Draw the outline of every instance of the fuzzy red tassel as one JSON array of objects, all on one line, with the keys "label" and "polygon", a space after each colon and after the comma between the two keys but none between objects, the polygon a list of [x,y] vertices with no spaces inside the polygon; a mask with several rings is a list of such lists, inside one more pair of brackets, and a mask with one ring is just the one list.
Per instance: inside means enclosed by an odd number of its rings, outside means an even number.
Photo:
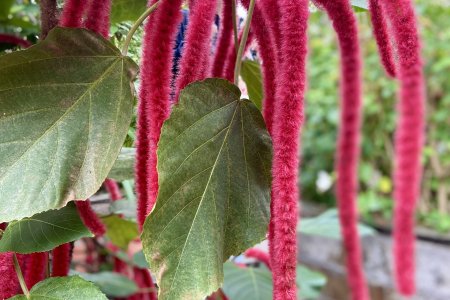
[{"label": "fuzzy red tassel", "polygon": [[206,300],[228,300],[228,298],[224,293],[222,289],[219,289],[206,298]]},{"label": "fuzzy red tassel", "polygon": [[27,48],[31,46],[32,44],[32,43],[26,40],[16,36],[8,34],[0,34],[0,43],[6,44],[10,44],[20,46],[24,48]]},{"label": "fuzzy red tassel", "polygon": [[[176,101],[178,101],[178,96],[180,92],[185,86],[194,81],[201,79],[202,75],[208,72],[210,63],[209,54],[210,56],[210,46],[212,27],[216,10],[217,2],[216,0],[211,0],[207,1],[198,1],[190,11],[189,22],[185,39],[185,43],[180,64],[180,71],[177,80],[177,86]],[[200,64],[197,62],[204,62]]]},{"label": "fuzzy red tassel", "polygon": [[82,23],[82,19],[84,14],[87,7],[88,1],[84,0],[66,0],[61,17],[60,25],[64,27],[75,27],[73,28],[81,27]]},{"label": "fuzzy red tassel", "polygon": [[[270,134],[272,132],[272,128],[274,108],[274,104],[276,89],[275,79],[276,71],[276,49],[275,38],[270,26],[264,16],[263,10],[261,6],[262,2],[256,2],[252,19],[252,28],[258,41],[259,51],[262,61],[263,86],[264,90],[263,113],[267,128]],[[245,8],[248,9],[250,0],[243,0],[242,3]]]},{"label": "fuzzy red tassel", "polygon": [[6,252],[4,253],[0,253],[0,299],[7,299],[19,293],[20,291],[20,287],[14,267],[13,260],[13,252]]},{"label": "fuzzy red tassel", "polygon": [[112,201],[116,201],[122,199],[123,197],[120,190],[118,183],[114,180],[110,179],[106,179],[104,182],[104,185],[110,196]]},{"label": "fuzzy red tassel", "polygon": [[299,147],[299,135],[303,120],[303,105],[306,82],[307,24],[309,13],[309,0],[281,0],[278,1],[280,9],[280,24],[282,56],[280,60],[280,67],[277,76],[277,90],[272,135],[274,148],[272,194],[273,208],[271,216],[273,220],[273,235],[269,237],[273,247],[271,262],[274,284],[274,300],[280,300],[296,299],[297,290],[296,283],[297,248],[296,230],[299,213],[298,208],[299,195],[297,186],[299,161],[298,157]]},{"label": "fuzzy red tassel", "polygon": [[359,300],[369,299],[362,263],[361,247],[357,229],[358,216],[357,209],[358,166],[360,151],[361,106],[362,102],[361,71],[362,65],[358,37],[357,22],[350,4],[349,0],[316,0],[314,1],[325,9],[333,23],[339,42],[341,57],[341,122],[339,130],[336,167],[337,171],[337,188],[336,192],[343,242],[346,254],[347,275],[352,299]]},{"label": "fuzzy red tassel", "polygon": [[53,249],[52,254],[52,271],[51,276],[54,277],[58,277],[67,276],[69,272],[70,268],[70,264],[72,255],[72,247],[71,243],[65,243]]},{"label": "fuzzy red tassel", "polygon": [[[235,66],[237,55],[236,49],[233,40],[232,42],[228,48],[227,58],[225,64],[224,72],[222,77],[230,81],[230,82],[234,82],[234,76]],[[253,31],[251,29],[248,36],[244,51],[244,55],[248,50],[248,49],[252,42],[254,37]],[[241,43],[243,31],[242,29],[239,34],[238,42]]]},{"label": "fuzzy red tassel", "polygon": [[221,17],[220,30],[220,35],[217,41],[216,51],[211,72],[211,77],[222,77],[225,63],[229,47],[232,43],[233,30],[232,9],[232,0],[224,0],[223,5]]},{"label": "fuzzy red tassel", "polygon": [[422,173],[421,158],[424,140],[425,106],[425,83],[421,53],[421,47],[413,4],[410,0],[383,0],[381,4],[391,24],[394,37],[396,44],[398,57],[397,76],[400,81],[400,88],[398,108],[399,115],[395,140],[394,196],[395,202],[394,227],[394,263],[396,282],[399,292],[405,295],[411,295],[415,293],[415,251],[414,240],[415,207],[419,196],[421,177]]},{"label": "fuzzy red tassel", "polygon": [[391,77],[395,77],[396,76],[394,56],[393,50],[391,45],[390,34],[388,27],[386,18],[385,17],[381,6],[379,2],[381,0],[369,0],[369,9],[371,17],[373,28],[373,33],[379,50],[381,61],[387,74]]},{"label": "fuzzy red tassel", "polygon": [[158,176],[156,168],[157,159],[156,150],[160,135],[162,124],[168,117],[170,108],[171,76],[171,69],[173,58],[174,39],[181,19],[180,7],[183,0],[176,0],[172,1],[162,1],[152,16],[151,22],[147,22],[144,29],[143,48],[141,67],[141,88],[139,97],[137,139],[136,184],[138,199],[138,210],[137,215],[138,223],[141,229],[145,219],[152,209],[156,200],[158,188]]},{"label": "fuzzy red tassel", "polygon": [[76,206],[79,214],[85,226],[96,236],[101,236],[105,234],[106,230],[105,226],[104,225],[98,216],[94,211],[91,206],[91,204],[89,200],[84,200],[86,201],[75,201]]},{"label": "fuzzy red tassel", "polygon": [[150,292],[140,293],[133,295],[129,297],[129,300],[156,300],[158,299],[157,294],[156,287],[152,279],[150,272],[146,269],[141,269],[136,267],[134,268],[133,269],[134,275],[134,279],[139,288],[144,289],[154,289],[154,290]]},{"label": "fuzzy red tassel", "polygon": [[266,265],[270,270],[271,268],[270,258],[269,254],[259,249],[255,248],[251,248],[245,252],[245,256],[249,257],[250,258],[254,258],[260,261]]},{"label": "fuzzy red tassel", "polygon": [[110,17],[109,19],[111,8],[111,0],[91,0],[88,8],[87,13],[86,19],[84,23],[84,27],[93,31],[100,34],[106,38],[108,38],[110,26]]},{"label": "fuzzy red tassel", "polygon": [[26,285],[30,289],[37,283],[45,279],[47,266],[48,266],[48,252],[38,252],[28,255],[27,254],[26,265],[26,269],[24,273],[24,277]]}]

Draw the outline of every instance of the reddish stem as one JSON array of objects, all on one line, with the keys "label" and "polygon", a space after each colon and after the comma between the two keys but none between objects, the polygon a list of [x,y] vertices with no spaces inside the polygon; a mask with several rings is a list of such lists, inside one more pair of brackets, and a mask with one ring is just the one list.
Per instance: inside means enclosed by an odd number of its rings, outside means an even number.
[{"label": "reddish stem", "polygon": [[145,219],[152,209],[156,200],[158,188],[158,176],[156,166],[157,162],[156,151],[162,124],[168,118],[170,109],[171,71],[173,56],[174,40],[181,17],[180,8],[182,0],[162,1],[156,11],[152,14],[151,21],[146,23],[144,31],[142,60],[141,65],[141,88],[139,97],[137,139],[136,187],[138,198],[138,208],[137,217],[139,226],[142,230]]},{"label": "reddish stem", "polygon": [[395,208],[394,221],[394,263],[396,283],[400,293],[412,296],[415,292],[415,238],[414,234],[415,208],[419,195],[422,171],[421,160],[421,154],[423,149],[425,122],[425,83],[420,41],[413,4],[410,0],[384,0],[380,3],[390,22],[397,49],[398,59],[397,73],[400,83],[400,87],[398,107],[398,122],[395,137],[395,150],[394,189]]},{"label": "reddish stem", "polygon": [[82,23],[82,19],[88,4],[88,1],[84,0],[66,0],[61,17],[60,21],[60,25],[64,27],[72,27],[76,28],[81,27]]},{"label": "reddish stem", "polygon": [[271,261],[274,284],[274,300],[280,300],[296,299],[297,288],[296,283],[297,247],[296,232],[298,217],[298,173],[299,161],[298,157],[299,147],[299,135],[303,120],[303,105],[306,82],[307,27],[309,0],[278,0],[280,11],[280,30],[282,37],[280,67],[277,76],[277,91],[272,135],[274,148],[272,194],[273,208],[271,216],[273,220],[273,235],[269,237],[273,247]]},{"label": "reddish stem", "polygon": [[67,276],[69,272],[70,268],[70,264],[72,256],[72,247],[71,243],[65,243],[53,249],[52,254],[52,272],[51,276],[54,277],[58,277]]},{"label": "reddish stem", "polygon": [[395,77],[396,76],[394,56],[390,38],[390,34],[386,18],[385,19],[384,13],[380,4],[379,0],[369,0],[369,9],[371,17],[373,28],[373,32],[378,48],[380,55],[381,61],[387,74],[391,77]]},{"label": "reddish stem", "polygon": [[75,201],[76,206],[80,216],[85,226],[96,236],[101,236],[105,234],[106,230],[105,226],[104,225],[98,216],[93,210],[89,199],[88,199],[84,201]]},{"label": "reddish stem", "polygon": [[57,1],[55,0],[42,0],[40,1],[41,23],[41,39],[43,39],[47,36],[48,32],[56,26],[57,26],[58,22],[58,18]]}]

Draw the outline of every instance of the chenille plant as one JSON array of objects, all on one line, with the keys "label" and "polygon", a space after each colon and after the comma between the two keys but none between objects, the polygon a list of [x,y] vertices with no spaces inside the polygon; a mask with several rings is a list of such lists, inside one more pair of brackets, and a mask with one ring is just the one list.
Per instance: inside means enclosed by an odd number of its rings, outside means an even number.
[{"label": "chenille plant", "polygon": [[[110,39],[111,18],[117,2],[109,0],[66,0],[60,10],[55,0],[41,0],[41,33],[36,45],[15,35],[0,34],[0,41],[23,49],[0,56],[0,262],[0,299],[67,299],[107,299],[101,282],[131,282],[131,290],[118,289],[108,292],[111,297],[134,300],[147,299],[228,299],[223,285],[225,261],[242,254],[262,262],[272,275],[274,300],[297,299],[297,230],[299,218],[300,134],[304,124],[308,45],[307,32],[311,4],[309,0],[205,0],[201,1],[149,0],[118,50]],[[424,139],[424,80],[418,32],[412,0],[369,0],[369,10],[382,64],[388,76],[399,81],[398,127],[395,139],[394,197],[395,201],[394,238],[394,268],[397,289],[404,295],[414,295],[414,212],[419,192],[421,173],[420,157]],[[314,5],[328,14],[336,33],[341,57],[340,119],[336,158],[336,196],[345,251],[348,283],[352,300],[370,299],[362,263],[362,252],[357,230],[357,175],[360,152],[362,113],[362,62],[356,17],[350,0],[313,0]],[[129,130],[137,97],[134,175],[137,199],[135,207],[125,198],[113,169]],[[261,112],[250,100],[241,98],[240,77],[243,57],[252,44],[256,45],[261,64],[263,100]],[[112,256],[112,270],[103,281],[71,269],[77,243],[86,242],[85,268],[94,268]],[[126,55],[134,34],[144,23],[141,62],[139,67]],[[173,57],[183,7],[189,9],[188,26],[182,42],[182,55],[178,61]],[[95,207],[94,195],[102,188],[109,194],[109,214]],[[127,246],[134,243],[142,246],[142,258],[130,257]],[[239,4],[248,11],[245,20],[240,24],[236,11]],[[253,247],[267,238],[268,252]],[[130,182],[124,181],[123,187],[128,199],[130,192]],[[217,14],[219,19],[217,35],[213,31]],[[126,214],[131,206],[136,217]],[[135,78],[139,80],[139,89],[135,91]]]}]

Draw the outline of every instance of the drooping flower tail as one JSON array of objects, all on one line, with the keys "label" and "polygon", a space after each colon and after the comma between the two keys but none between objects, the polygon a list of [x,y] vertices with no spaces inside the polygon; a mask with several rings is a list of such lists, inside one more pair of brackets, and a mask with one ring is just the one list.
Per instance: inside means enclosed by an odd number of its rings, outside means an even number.
[{"label": "drooping flower tail", "polygon": [[391,24],[398,57],[397,76],[400,82],[397,129],[395,135],[394,197],[395,202],[394,223],[394,264],[396,283],[399,292],[404,295],[411,295],[415,293],[415,238],[414,234],[415,208],[419,195],[422,171],[421,158],[424,140],[425,108],[425,83],[420,41],[413,3],[409,0],[382,0],[381,4]]},{"label": "drooping flower tail", "polygon": [[27,255],[26,264],[26,269],[24,273],[24,277],[26,285],[30,289],[37,283],[45,279],[46,271],[48,264],[48,252],[38,252]]},{"label": "drooping flower tail", "polygon": [[89,199],[88,199],[84,201],[75,201],[76,206],[80,216],[85,226],[96,236],[101,236],[105,234],[106,230],[105,226],[104,225],[98,216],[93,210]]},{"label": "drooping flower tail", "polygon": [[153,291],[147,292],[144,294],[139,294],[133,295],[129,297],[129,300],[141,300],[145,299],[152,300],[158,300],[156,287],[153,281],[150,273],[149,270],[145,269],[141,269],[136,267],[133,268],[134,279],[137,284],[139,288],[148,289],[154,289]]},{"label": "drooping flower tail", "polygon": [[55,0],[41,0],[40,2],[41,22],[41,39],[43,39],[47,36],[48,32],[58,24],[57,7],[57,1]]},{"label": "drooping flower tail", "polygon": [[60,25],[64,27],[72,27],[76,28],[81,27],[82,23],[82,19],[88,4],[88,1],[84,0],[67,0],[65,3],[62,14],[61,13]]},{"label": "drooping flower tail", "polygon": [[277,90],[272,133],[274,150],[272,192],[273,209],[271,217],[273,221],[273,235],[268,237],[273,246],[273,253],[271,253],[271,263],[273,275],[275,300],[285,300],[296,299],[297,235],[296,231],[299,213],[298,208],[299,194],[297,185],[299,161],[298,155],[299,147],[299,136],[304,117],[303,106],[306,83],[307,25],[309,13],[309,0],[304,0],[278,0],[280,11],[281,52],[280,67],[277,76]]},{"label": "drooping flower tail", "polygon": [[19,293],[20,291],[20,287],[14,267],[13,260],[13,252],[5,252],[0,254],[0,299],[7,299]]},{"label": "drooping flower tail", "polygon": [[171,84],[171,69],[173,62],[173,55],[174,39],[181,17],[180,7],[183,0],[175,0],[173,1],[162,1],[151,17],[151,22],[147,22],[144,29],[143,48],[141,67],[141,87],[139,97],[137,139],[136,182],[136,187],[138,199],[138,210],[137,215],[138,223],[141,229],[145,219],[152,209],[156,200],[158,188],[158,176],[156,168],[157,161],[156,150],[160,135],[162,124],[169,116]]},{"label": "drooping flower tail", "polygon": [[8,34],[0,34],[0,43],[4,43],[9,44],[20,46],[24,48],[27,48],[31,46],[32,44],[32,43],[20,37],[14,35]]},{"label": "drooping flower tail", "polygon": [[224,0],[222,10],[220,28],[220,34],[218,39],[214,58],[211,73],[211,77],[222,77],[223,73],[223,70],[227,55],[229,47],[232,42],[233,31],[232,8],[232,0]]},{"label": "drooping flower tail", "polygon": [[175,100],[178,101],[178,96],[180,92],[185,86],[194,81],[201,79],[202,74],[209,72],[210,62],[210,46],[212,30],[212,26],[214,19],[217,4],[216,0],[196,2],[194,6],[190,11],[189,22],[185,38],[185,42],[182,56],[180,64],[180,71],[177,80],[177,91]]},{"label": "drooping flower tail", "polygon": [[70,243],[65,243],[53,249],[52,254],[52,271],[51,276],[53,277],[66,276],[69,274],[70,266],[72,255],[72,244]]},{"label": "drooping flower tail", "polygon": [[111,0],[91,0],[87,12],[86,18],[84,23],[84,27],[93,31],[100,34],[106,38],[108,37],[110,24]]},{"label": "drooping flower tail", "polygon": [[270,257],[268,253],[256,248],[250,248],[252,249],[248,249],[245,253],[245,257],[246,256],[250,258],[254,258],[260,261],[266,265],[270,270],[271,268]]},{"label": "drooping flower tail", "polygon": [[120,190],[118,183],[114,180],[110,179],[106,179],[104,182],[104,185],[109,194],[112,201],[116,201],[122,199],[123,197]]},{"label": "drooping flower tail", "polygon": [[381,61],[387,74],[391,77],[395,77],[396,75],[394,55],[391,38],[386,18],[385,18],[383,10],[380,4],[380,0],[369,0],[369,9],[373,28],[373,32],[378,48],[380,56]]},{"label": "drooping flower tail", "polygon": [[357,300],[364,300],[369,298],[362,263],[361,247],[357,229],[358,216],[357,209],[358,175],[358,167],[360,152],[360,140],[362,97],[361,55],[358,38],[357,22],[349,0],[314,0],[317,4],[325,9],[331,19],[338,38],[341,58],[341,101],[340,125],[338,139],[336,168],[337,174],[337,185],[336,192],[343,242],[346,253],[347,278],[352,299]]}]

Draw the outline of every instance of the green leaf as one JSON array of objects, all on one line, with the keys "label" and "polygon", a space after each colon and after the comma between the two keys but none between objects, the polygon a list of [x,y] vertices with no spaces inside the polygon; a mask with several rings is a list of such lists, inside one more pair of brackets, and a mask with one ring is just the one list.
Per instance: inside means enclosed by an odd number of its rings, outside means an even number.
[{"label": "green leaf", "polygon": [[351,3],[354,8],[356,12],[364,12],[368,10],[369,9],[368,5],[367,0],[351,0]]},{"label": "green leaf", "polygon": [[107,300],[107,297],[93,284],[85,280],[78,276],[70,276],[68,277],[53,277],[40,282],[33,287],[30,292],[31,297],[27,299],[26,295],[19,295],[9,298],[13,300],[64,300],[68,299],[75,300]]},{"label": "green leaf", "polygon": [[11,222],[5,231],[0,242],[0,252],[4,252],[11,251],[24,254],[36,252],[41,252],[48,251],[62,244],[69,242],[74,241],[83,237],[93,237],[92,233],[87,229],[80,218],[74,203],[70,203],[65,207],[58,210],[52,210],[37,214],[29,218],[25,218],[21,220]]},{"label": "green leaf", "polygon": [[144,251],[139,251],[133,255],[133,264],[137,266],[142,269],[149,268],[148,262],[146,261],[145,256],[143,252]]},{"label": "green leaf", "polygon": [[134,179],[134,170],[136,150],[135,148],[122,148],[119,155],[116,160],[107,177],[118,181],[122,181],[132,179]]},{"label": "green leaf", "polygon": [[111,241],[115,245],[123,249],[127,248],[129,243],[138,237],[138,231],[136,223],[128,220],[123,219],[116,215],[112,215],[107,217],[103,217],[102,220],[106,227],[107,228],[106,235]]},{"label": "green leaf", "polygon": [[87,30],[68,28],[53,29],[45,40],[26,50],[0,56],[0,223],[29,217],[37,213],[65,206],[68,201],[88,198],[98,190],[117,157],[128,130],[132,115],[133,103],[133,90],[132,81],[138,68],[130,59],[121,55],[119,50],[100,36]]},{"label": "green leaf", "polygon": [[114,214],[122,215],[123,217],[127,219],[134,220],[136,219],[136,201],[132,200],[124,199],[123,199],[112,202],[110,206],[110,212]]},{"label": "green leaf", "polygon": [[0,1],[0,19],[7,19],[10,12],[11,8],[15,1],[16,0],[4,0]]},{"label": "green leaf", "polygon": [[125,276],[117,273],[104,271],[106,272],[92,273],[93,274],[85,273],[76,273],[86,280],[91,282],[98,286],[102,292],[111,297],[127,297],[136,293],[139,289],[135,282],[131,280]]},{"label": "green leaf", "polygon": [[139,17],[146,10],[147,4],[147,0],[113,0],[112,4],[111,19],[111,23],[117,23],[125,21],[136,21]]},{"label": "green leaf", "polygon": [[[340,224],[338,218],[338,213],[336,209],[331,209],[314,218],[304,218],[299,226],[297,230],[302,233],[312,235],[317,235],[337,239],[341,239],[341,235]],[[374,230],[372,228],[362,224],[358,224],[359,235],[363,236],[368,235],[374,234]]]},{"label": "green leaf", "polygon": [[250,100],[261,110],[262,108],[263,93],[263,89],[262,76],[260,66],[258,62],[250,60],[245,60],[242,62],[241,75],[243,79],[246,84]]},{"label": "green leaf", "polygon": [[322,274],[318,272],[313,271],[303,266],[297,265],[296,274],[297,272],[297,286],[299,287],[298,292],[298,299],[316,299],[320,294],[320,289],[325,285],[326,281],[326,277]]},{"label": "green leaf", "polygon": [[158,151],[159,190],[156,206],[145,222],[142,237],[145,255],[157,277],[160,288],[160,300],[193,299],[201,299],[219,288],[223,280],[223,263],[232,255],[236,255],[265,239],[269,218],[272,147],[271,141],[260,112],[250,100],[240,100],[240,90],[226,80],[218,79],[207,79],[190,85],[181,92],[179,104],[175,106],[170,117],[163,126]]},{"label": "green leaf", "polygon": [[224,276],[225,274],[224,284],[222,288],[225,294],[229,299],[238,300],[246,300],[250,299],[255,300],[272,300],[272,276],[270,271],[265,267],[254,268],[252,267],[240,267],[231,262],[226,262],[224,265]]}]

